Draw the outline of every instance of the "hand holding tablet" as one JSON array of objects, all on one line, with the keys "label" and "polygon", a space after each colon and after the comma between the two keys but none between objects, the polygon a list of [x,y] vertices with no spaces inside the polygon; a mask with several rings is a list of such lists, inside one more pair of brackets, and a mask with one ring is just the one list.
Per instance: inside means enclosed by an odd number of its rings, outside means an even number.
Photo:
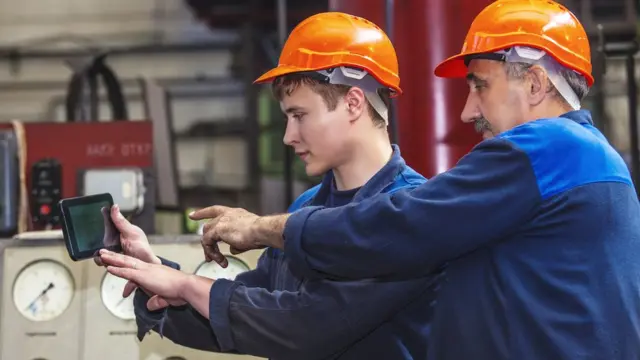
[{"label": "hand holding tablet", "polygon": [[62,229],[66,247],[71,258],[75,261],[93,258],[102,248],[115,252],[122,252],[120,240],[120,233],[114,224],[110,216],[114,198],[108,193],[63,199],[59,202],[60,212],[62,216]]}]

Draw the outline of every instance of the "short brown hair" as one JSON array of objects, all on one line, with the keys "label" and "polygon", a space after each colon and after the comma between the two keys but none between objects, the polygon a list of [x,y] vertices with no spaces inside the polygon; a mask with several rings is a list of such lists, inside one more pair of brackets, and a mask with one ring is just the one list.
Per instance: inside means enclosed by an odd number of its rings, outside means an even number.
[{"label": "short brown hair", "polygon": [[[275,79],[272,84],[272,91],[276,100],[281,101],[285,95],[291,95],[299,86],[304,85],[309,86],[311,90],[322,97],[328,109],[332,111],[336,109],[339,99],[345,95],[352,87],[348,85],[336,84],[330,84],[322,82],[307,75],[298,73],[281,76]],[[385,121],[373,108],[367,100],[367,107],[374,124],[378,127],[385,127]],[[390,105],[390,91],[387,89],[382,89],[377,91],[385,105],[388,109]]]}]

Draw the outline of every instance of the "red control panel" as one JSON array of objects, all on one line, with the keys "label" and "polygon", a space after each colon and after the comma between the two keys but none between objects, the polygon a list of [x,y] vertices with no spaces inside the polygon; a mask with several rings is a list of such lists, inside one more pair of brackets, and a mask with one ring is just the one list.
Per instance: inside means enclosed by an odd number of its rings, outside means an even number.
[{"label": "red control panel", "polygon": [[[80,175],[88,169],[128,167],[147,169],[153,167],[152,130],[152,122],[140,121],[96,122],[92,123],[24,123],[27,148],[27,183],[30,199],[30,230],[41,230],[49,223],[57,224],[57,202],[62,198],[81,196],[79,183]],[[2,123],[0,127],[11,129],[11,124]]]}]

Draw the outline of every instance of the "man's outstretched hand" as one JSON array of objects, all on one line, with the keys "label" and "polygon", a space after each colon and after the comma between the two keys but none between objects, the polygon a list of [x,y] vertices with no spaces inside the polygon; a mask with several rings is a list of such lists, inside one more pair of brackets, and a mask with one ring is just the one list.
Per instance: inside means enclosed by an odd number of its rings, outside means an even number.
[{"label": "man's outstretched hand", "polygon": [[240,208],[232,208],[224,206],[215,205],[195,211],[188,216],[193,220],[201,220],[210,219],[203,227],[202,245],[207,262],[213,260],[225,268],[228,264],[227,260],[220,251],[217,243],[221,241],[229,244],[232,253],[235,254],[260,247],[254,243],[251,234],[251,228],[259,216]]},{"label": "man's outstretched hand", "polygon": [[127,297],[135,290],[138,285],[152,295],[147,304],[148,309],[154,311],[171,305],[176,306],[180,306],[186,304],[186,300],[183,295],[185,287],[192,276],[181,271],[159,264],[145,262],[131,256],[115,253],[102,248],[99,254],[102,263],[107,267],[107,271],[116,276],[128,280],[123,292],[123,297]]},{"label": "man's outstretched hand", "polygon": [[199,220],[210,219],[203,228],[202,244],[206,259],[215,261],[223,267],[228,265],[227,261],[220,251],[217,244],[221,241],[229,245],[232,254],[236,254],[251,250],[263,248],[267,246],[282,247],[282,234],[288,215],[261,217],[244,209],[216,205],[192,212],[189,216],[192,220]]}]

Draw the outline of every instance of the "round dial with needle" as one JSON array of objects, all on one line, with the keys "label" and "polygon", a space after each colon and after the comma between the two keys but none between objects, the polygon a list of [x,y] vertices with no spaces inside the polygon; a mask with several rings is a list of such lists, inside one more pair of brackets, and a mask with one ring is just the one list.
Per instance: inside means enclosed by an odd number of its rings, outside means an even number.
[{"label": "round dial with needle", "polygon": [[18,275],[14,283],[13,290],[13,300],[18,312],[31,321],[49,321],[58,317],[68,308],[72,301],[74,295],[75,287],[74,280],[68,269],[62,264],[56,261],[50,260],[39,260],[24,267]]},{"label": "round dial with needle", "polygon": [[250,269],[243,261],[235,257],[231,256],[227,256],[228,264],[227,268],[223,268],[218,264],[214,261],[208,262],[204,262],[196,269],[195,274],[199,276],[207,277],[213,279],[218,279],[222,278],[232,280],[234,280],[237,275],[243,272],[249,271]]},{"label": "round dial with needle", "polygon": [[134,292],[125,298],[122,296],[124,288],[128,280],[126,280],[106,272],[101,285],[101,297],[104,305],[115,317],[125,320],[131,320],[135,319],[134,307],[133,300],[135,292]]}]

